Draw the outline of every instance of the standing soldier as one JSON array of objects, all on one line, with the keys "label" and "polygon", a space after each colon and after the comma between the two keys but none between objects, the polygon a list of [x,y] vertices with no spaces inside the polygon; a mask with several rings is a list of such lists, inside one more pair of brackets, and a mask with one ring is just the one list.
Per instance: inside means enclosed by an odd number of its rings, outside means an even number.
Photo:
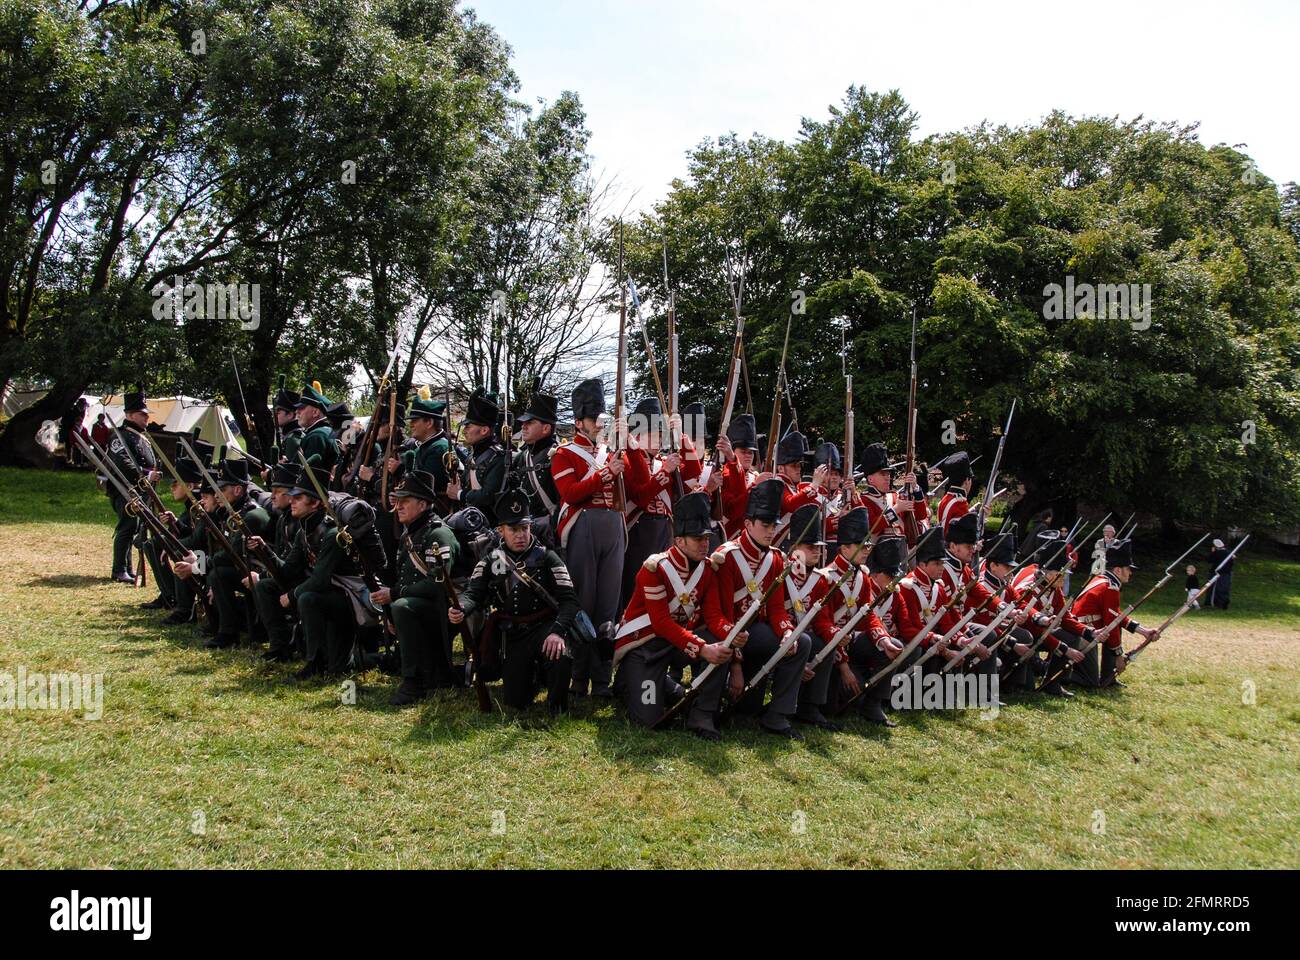
[{"label": "standing soldier", "polygon": [[672,539],[672,496],[673,474],[680,469],[681,457],[676,450],[660,458],[662,411],[656,397],[643,399],[634,409],[629,428],[629,447],[626,454],[628,468],[625,477],[627,499],[625,511],[628,534],[620,592],[620,608],[625,608],[631,597],[641,565],[649,556],[667,551]]},{"label": "standing soldier", "polygon": [[[710,558],[717,574],[717,588],[705,598],[705,616],[710,632],[716,637],[726,637],[735,623],[751,605],[760,601],[773,581],[777,582],[759,615],[749,625],[745,652],[739,668],[733,661],[731,689],[736,696],[791,633],[795,625],[786,608],[785,588],[778,582],[784,578],[784,561],[780,551],[771,546],[780,516],[785,483],[775,478],[757,483],[750,491],[743,531],[737,540],[725,542]],[[803,739],[802,734],[790,724],[790,717],[796,713],[800,684],[811,647],[811,639],[805,634],[791,644],[784,658],[738,707],[760,714],[760,725],[764,731],[797,740]],[[769,681],[772,692],[771,700],[764,708],[763,701]]]},{"label": "standing soldier", "polygon": [[812,483],[802,480],[804,461],[812,454],[804,434],[792,430],[781,438],[778,444],[775,459],[777,476],[784,483],[780,517],[774,542],[779,544],[786,534],[792,514],[800,507],[809,504],[820,505],[816,489],[825,484],[827,471],[824,465],[814,470]]},{"label": "standing soldier", "polygon": [[407,473],[397,487],[389,492],[402,528],[398,543],[397,574],[393,587],[373,591],[370,598],[377,604],[390,606],[393,624],[388,628],[396,633],[401,660],[402,681],[390,701],[393,706],[407,706],[417,703],[435,689],[457,685],[451,668],[451,639],[447,625],[449,607],[446,588],[459,547],[453,532],[430,509],[436,498],[432,474],[420,470]]},{"label": "standing soldier", "polygon": [[[862,471],[867,483],[864,500],[869,516],[871,537],[894,534],[902,535],[904,531],[902,514],[907,511],[914,511],[919,527],[923,529],[929,522],[928,502],[923,496],[914,501],[891,489],[892,473],[886,448],[882,443],[874,443],[867,446],[863,454]],[[902,477],[903,489],[912,490],[917,480],[913,473]]]},{"label": "standing soldier", "polygon": [[300,444],[302,454],[312,466],[320,468],[328,477],[340,457],[340,448],[327,415],[332,403],[321,392],[319,381],[314,381],[304,388],[296,406],[297,422],[304,432]]},{"label": "standing soldier", "polygon": [[[269,662],[288,662],[294,658],[293,634],[295,619],[291,610],[280,605],[281,588],[274,578],[254,571],[252,578],[252,594],[258,617],[268,637],[269,646],[262,658]],[[302,467],[287,463],[277,463],[271,470],[268,482],[271,490],[272,504],[270,515],[270,529],[272,536],[269,548],[282,563],[288,559],[301,527],[299,520],[294,517],[291,507],[291,491],[298,485]],[[249,538],[250,550],[260,551],[263,545],[259,538]],[[286,584],[296,587],[301,578],[290,581],[286,570],[282,575]]]},{"label": "standing soldier", "polygon": [[968,499],[973,483],[973,475],[969,454],[964,451],[959,451],[940,461],[934,468],[939,471],[947,482],[945,492],[939,503],[937,515],[939,526],[946,532],[949,524],[954,520],[967,514],[970,509]]},{"label": "standing soldier", "polygon": [[[844,475],[842,456],[837,445],[830,441],[819,444],[814,453],[814,482],[811,490],[816,496],[825,517],[825,536],[835,537],[840,516],[864,504],[851,479]],[[825,468],[820,473],[818,468]]]},{"label": "standing soldier", "polygon": [[718,438],[717,447],[726,459],[722,474],[721,500],[725,540],[737,539],[742,533],[746,506],[750,489],[756,481],[759,474],[753,465],[759,449],[759,436],[756,431],[756,422],[753,414],[740,414],[731,421],[724,436]]},{"label": "standing soldier", "polygon": [[410,408],[409,427],[411,435],[416,444],[413,450],[407,450],[403,452],[401,465],[390,463],[390,479],[402,470],[416,470],[430,474],[434,479],[434,490],[441,497],[445,497],[449,476],[446,466],[446,456],[452,449],[446,427],[448,412],[446,402],[432,398],[430,389],[425,385],[419,391]]},{"label": "standing soldier", "polygon": [[[113,430],[107,452],[128,483],[137,484],[142,482],[153,484],[158,476],[153,451],[144,433],[148,426],[150,411],[142,389],[124,395],[124,421],[121,428]],[[114,531],[111,579],[116,582],[135,583],[135,575],[132,570],[131,549],[140,523],[139,518],[127,511],[127,503],[110,483],[108,488],[110,501],[117,516],[117,523]]]},{"label": "standing soldier", "polygon": [[636,576],[636,587],[616,635],[614,660],[618,670],[615,689],[634,721],[650,727],[685,694],[675,674],[689,666],[697,677],[707,663],[719,666],[703,682],[690,705],[685,722],[686,728],[706,740],[720,740],[716,719],[734,651],[703,627],[704,598],[715,588],[714,571],[708,560],[711,526],[711,506],[708,496],[698,492],[685,495],[673,507],[673,545],[665,552],[647,557]]},{"label": "standing soldier", "polygon": [[572,393],[575,434],[572,442],[558,446],[551,458],[553,479],[562,501],[557,520],[558,537],[572,575],[579,603],[598,630],[598,641],[575,652],[572,694],[586,696],[589,682],[593,696],[611,697],[612,648],[606,649],[619,614],[618,601],[627,536],[623,512],[616,510],[616,480],[624,473],[625,461],[622,456],[611,457],[605,444],[596,445],[602,433],[599,418],[605,411],[603,386],[599,378],[581,381]]},{"label": "standing soldier", "polygon": [[[1129,581],[1136,566],[1133,561],[1131,540],[1112,540],[1105,550],[1105,571],[1091,580],[1080,593],[1073,604],[1072,613],[1080,623],[1098,632],[1116,624],[1104,638],[1099,666],[1096,646],[1074,668],[1072,681],[1091,687],[1102,686],[1101,677],[1117,677],[1127,665],[1122,648],[1122,631],[1127,630],[1138,634],[1148,641],[1158,639],[1158,633],[1154,628],[1144,627],[1130,617],[1121,615],[1120,588]],[[1125,686],[1117,678],[1112,685]]]},{"label": "standing soldier", "polygon": [[301,398],[300,394],[284,387],[285,376],[282,374],[279,388],[273,400],[276,425],[279,435],[280,459],[292,465],[298,465],[297,452],[300,446],[305,432],[298,422],[296,411]]},{"label": "standing soldier", "polygon": [[484,514],[491,526],[497,524],[494,512],[495,502],[505,488],[511,453],[502,445],[497,434],[501,413],[494,398],[480,387],[470,396],[463,424],[464,435],[469,447],[469,455],[465,471],[467,487],[463,487],[459,476],[447,485],[447,497],[456,509],[468,506],[476,507]]},{"label": "standing soldier", "polygon": [[539,672],[547,689],[547,703],[552,716],[568,709],[568,689],[573,662],[569,639],[580,607],[568,569],[557,553],[536,541],[531,532],[528,498],[521,491],[511,490],[500,496],[492,508],[503,544],[478,563],[461,598],[461,609],[450,609],[447,619],[457,625],[475,611],[494,607],[486,622],[480,648],[500,649],[503,657],[503,698],[507,707],[522,711],[530,707],[535,697]]},{"label": "standing soldier", "polygon": [[534,535],[548,547],[555,547],[554,526],[561,499],[552,476],[551,459],[556,447],[555,427],[558,417],[558,399],[535,389],[524,412],[518,417],[523,444],[514,457],[512,472],[520,479],[523,489],[529,500]]}]

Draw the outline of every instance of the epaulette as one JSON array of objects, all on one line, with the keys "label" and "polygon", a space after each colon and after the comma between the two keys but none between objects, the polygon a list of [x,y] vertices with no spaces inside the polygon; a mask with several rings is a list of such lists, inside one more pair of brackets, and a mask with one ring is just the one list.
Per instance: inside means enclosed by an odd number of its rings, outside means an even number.
[{"label": "epaulette", "polygon": [[739,548],[739,544],[733,541],[729,541],[724,543],[715,551],[710,555],[709,560],[712,567],[716,570],[721,568],[725,562],[729,552]]},{"label": "epaulette", "polygon": [[659,565],[667,556],[667,552],[663,552],[650,555],[643,563],[643,568],[649,571],[653,572],[657,571]]}]

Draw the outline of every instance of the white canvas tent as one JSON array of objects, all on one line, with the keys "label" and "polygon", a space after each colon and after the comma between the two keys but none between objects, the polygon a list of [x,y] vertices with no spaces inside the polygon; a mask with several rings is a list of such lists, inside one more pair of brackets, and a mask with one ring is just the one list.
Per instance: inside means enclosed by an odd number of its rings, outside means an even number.
[{"label": "white canvas tent", "polygon": [[[200,429],[200,439],[220,447],[237,445],[237,435],[229,409],[219,404],[190,397],[180,395],[165,398],[149,397],[150,419],[168,431],[191,433],[196,426]],[[122,395],[110,396],[105,404],[99,396],[83,394],[88,406],[83,424],[87,431],[92,429],[99,413],[107,411],[112,422],[121,425],[123,417]],[[37,402],[47,391],[11,391],[5,396],[4,413],[9,417]]]}]

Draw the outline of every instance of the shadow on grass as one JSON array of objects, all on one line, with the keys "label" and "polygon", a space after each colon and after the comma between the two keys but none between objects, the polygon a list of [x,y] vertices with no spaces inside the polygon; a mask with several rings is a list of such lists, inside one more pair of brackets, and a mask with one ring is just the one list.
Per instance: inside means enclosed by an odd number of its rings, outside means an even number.
[{"label": "shadow on grass", "polygon": [[80,574],[52,574],[33,578],[21,585],[25,587],[60,589],[82,589],[99,586],[109,583],[110,579],[105,576],[95,576]]}]

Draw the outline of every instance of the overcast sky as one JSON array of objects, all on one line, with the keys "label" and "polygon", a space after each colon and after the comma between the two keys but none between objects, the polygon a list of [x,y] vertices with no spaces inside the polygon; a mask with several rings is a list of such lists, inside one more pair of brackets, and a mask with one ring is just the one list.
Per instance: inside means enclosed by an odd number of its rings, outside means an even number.
[{"label": "overcast sky", "polygon": [[526,100],[553,100],[564,90],[576,90],[586,108],[596,170],[617,178],[637,210],[665,196],[671,179],[686,172],[685,152],[702,139],[732,131],[793,140],[803,115],[821,119],[851,83],[879,92],[897,87],[919,116],[918,136],[967,128],[985,119],[1013,125],[1034,122],[1051,111],[1199,124],[1202,143],[1242,144],[1264,174],[1280,183],[1300,179],[1300,128],[1296,121],[1300,0],[1224,0],[1218,3],[1097,2],[1068,4],[993,2],[856,3],[839,0],[655,0],[478,0],[469,4],[509,42]]}]

